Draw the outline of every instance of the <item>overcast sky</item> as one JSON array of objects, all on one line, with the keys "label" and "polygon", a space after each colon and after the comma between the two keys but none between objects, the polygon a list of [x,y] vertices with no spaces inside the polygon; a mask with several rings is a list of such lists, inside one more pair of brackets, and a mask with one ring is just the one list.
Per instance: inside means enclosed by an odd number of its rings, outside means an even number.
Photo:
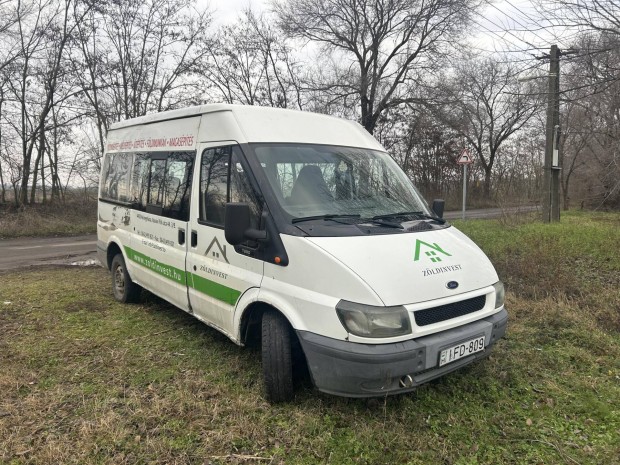
[{"label": "overcast sky", "polygon": [[219,23],[228,23],[234,21],[241,11],[250,6],[256,11],[260,11],[266,8],[268,2],[264,0],[198,0],[198,3],[202,5],[209,5],[211,10],[214,12],[214,19]]},{"label": "overcast sky", "polygon": [[[541,20],[532,5],[532,0],[485,0],[486,6],[481,10],[481,14],[474,19],[473,27],[476,32],[470,40],[474,46],[490,51],[526,50],[531,54],[540,54],[533,48],[548,49],[551,44],[556,43],[561,47],[569,46],[550,33],[540,29]],[[208,5],[214,14],[214,18],[217,24],[223,24],[233,22],[243,10],[249,6],[258,12],[265,10],[269,7],[270,0],[198,0],[200,5]],[[535,32],[523,32],[530,28]]]}]

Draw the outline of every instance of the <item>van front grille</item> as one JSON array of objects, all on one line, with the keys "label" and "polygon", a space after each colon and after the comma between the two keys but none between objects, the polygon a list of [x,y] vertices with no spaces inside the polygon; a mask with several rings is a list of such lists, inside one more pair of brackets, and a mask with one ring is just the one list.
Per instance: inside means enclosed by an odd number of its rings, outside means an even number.
[{"label": "van front grille", "polygon": [[414,312],[415,323],[419,326],[424,326],[436,323],[469,314],[482,309],[485,306],[486,296],[484,295],[449,304],[439,306],[417,311]]}]

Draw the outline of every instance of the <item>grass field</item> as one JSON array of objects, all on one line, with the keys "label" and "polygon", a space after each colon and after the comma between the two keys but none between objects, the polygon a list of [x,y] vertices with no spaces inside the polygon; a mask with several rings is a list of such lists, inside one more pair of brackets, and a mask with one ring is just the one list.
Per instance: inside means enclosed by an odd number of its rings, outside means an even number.
[{"label": "grass field", "polygon": [[63,236],[95,233],[97,221],[97,199],[88,200],[82,196],[67,199],[65,203],[45,204],[37,204],[26,206],[21,209],[17,209],[12,205],[0,205],[0,239],[29,236],[45,237],[50,236]]},{"label": "grass field", "polygon": [[492,259],[508,287],[507,305],[511,318],[506,338],[498,343],[492,357],[406,395],[372,400],[351,400],[322,395],[303,385],[293,403],[273,406],[263,400],[259,352],[235,346],[223,336],[147,293],[139,305],[122,305],[113,301],[108,274],[101,268],[43,268],[0,274],[0,462],[12,464],[88,463],[303,464],[620,464],[620,214],[570,213],[557,225],[525,224],[509,228],[490,221],[470,221],[457,225],[479,243]]}]

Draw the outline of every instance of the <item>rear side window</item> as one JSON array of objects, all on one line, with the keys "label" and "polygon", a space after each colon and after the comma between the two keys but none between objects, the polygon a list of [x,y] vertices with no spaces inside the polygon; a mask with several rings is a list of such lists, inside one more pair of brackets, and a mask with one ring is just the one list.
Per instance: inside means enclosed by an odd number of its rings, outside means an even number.
[{"label": "rear side window", "polygon": [[136,154],[134,158],[131,183],[131,201],[134,207],[138,209],[144,210],[147,202],[150,173],[150,165],[151,161],[149,156],[145,154]]},{"label": "rear side window", "polygon": [[103,175],[101,180],[100,191],[100,197],[107,200],[125,203],[130,201],[130,189],[132,154],[121,153],[115,154],[108,154],[105,159],[102,171]]},{"label": "rear side window", "polygon": [[174,152],[172,153],[140,154],[109,154],[104,161],[100,195],[101,199],[114,202],[129,203],[134,209],[185,221],[189,220],[189,211],[193,165],[195,154],[190,152]]}]

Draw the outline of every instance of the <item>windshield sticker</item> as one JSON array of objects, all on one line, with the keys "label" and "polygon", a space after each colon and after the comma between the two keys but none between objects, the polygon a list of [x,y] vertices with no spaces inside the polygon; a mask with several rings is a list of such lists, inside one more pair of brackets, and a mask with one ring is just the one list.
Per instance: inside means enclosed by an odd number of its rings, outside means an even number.
[{"label": "windshield sticker", "polygon": [[446,256],[450,257],[452,255],[445,251],[436,243],[430,244],[423,241],[417,239],[415,249],[414,261],[418,261],[420,258],[420,254],[422,246],[432,250],[425,250],[424,253],[433,263],[440,262],[442,261],[438,253],[440,253]]}]

